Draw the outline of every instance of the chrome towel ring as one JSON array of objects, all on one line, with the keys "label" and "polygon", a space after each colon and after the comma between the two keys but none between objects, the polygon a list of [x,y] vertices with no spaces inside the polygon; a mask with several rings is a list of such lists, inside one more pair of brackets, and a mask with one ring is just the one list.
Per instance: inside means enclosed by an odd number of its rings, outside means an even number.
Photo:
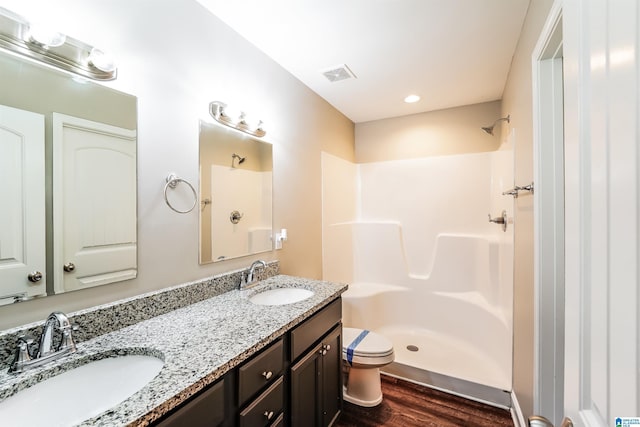
[{"label": "chrome towel ring", "polygon": [[[164,187],[164,198],[167,205],[174,211],[178,213],[185,214],[191,212],[195,207],[197,203],[198,196],[196,191],[190,183],[184,179],[180,178],[174,173],[170,173],[166,179],[166,183]],[[168,188],[175,189],[180,182],[185,183],[191,190],[193,194],[194,198],[193,204],[189,209],[185,210],[180,210],[171,205],[168,198],[167,194]]]}]

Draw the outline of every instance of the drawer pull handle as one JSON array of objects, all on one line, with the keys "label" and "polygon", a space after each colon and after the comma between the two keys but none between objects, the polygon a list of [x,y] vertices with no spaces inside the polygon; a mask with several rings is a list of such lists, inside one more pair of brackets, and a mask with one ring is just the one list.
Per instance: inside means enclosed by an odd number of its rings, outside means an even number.
[{"label": "drawer pull handle", "polygon": [[266,371],[262,373],[262,376],[267,380],[269,380],[273,375],[272,371]]},{"label": "drawer pull handle", "polygon": [[273,418],[274,412],[272,411],[266,411],[265,410],[264,415],[268,420],[271,420]]},{"label": "drawer pull handle", "polygon": [[332,347],[328,344],[325,346],[327,351],[329,351],[331,348]]}]

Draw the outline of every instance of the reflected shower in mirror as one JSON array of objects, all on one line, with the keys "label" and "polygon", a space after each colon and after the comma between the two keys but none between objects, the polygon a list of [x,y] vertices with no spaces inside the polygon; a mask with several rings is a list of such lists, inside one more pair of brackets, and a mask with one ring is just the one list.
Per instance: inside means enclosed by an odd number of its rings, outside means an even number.
[{"label": "reflected shower in mirror", "polygon": [[136,199],[136,149],[137,101],[135,97],[0,50],[0,178],[3,182],[0,192],[0,305],[131,279],[137,275]]},{"label": "reflected shower in mirror", "polygon": [[273,172],[272,145],[264,141],[230,128],[218,124],[201,121],[199,137],[200,183],[200,263],[204,264],[272,250],[272,176]]}]

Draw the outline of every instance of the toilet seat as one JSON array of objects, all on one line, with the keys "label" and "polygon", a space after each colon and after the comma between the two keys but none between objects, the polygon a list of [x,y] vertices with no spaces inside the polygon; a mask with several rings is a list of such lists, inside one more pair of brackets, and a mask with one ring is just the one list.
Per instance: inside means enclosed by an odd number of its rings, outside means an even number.
[{"label": "toilet seat", "polygon": [[[392,343],[385,337],[374,332],[369,331],[363,337],[359,336],[365,331],[363,329],[343,327],[343,343],[342,356],[345,361],[349,362],[353,365],[357,364],[374,366],[376,365],[383,366],[390,363],[394,360],[394,352]],[[350,361],[348,353],[352,353]],[[360,338],[360,342],[353,342]]]}]

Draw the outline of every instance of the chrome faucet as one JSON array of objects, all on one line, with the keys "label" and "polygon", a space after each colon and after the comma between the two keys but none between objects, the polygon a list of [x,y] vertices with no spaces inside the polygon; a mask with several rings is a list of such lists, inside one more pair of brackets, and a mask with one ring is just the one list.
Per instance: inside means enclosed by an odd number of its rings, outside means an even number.
[{"label": "chrome faucet", "polygon": [[255,278],[255,268],[261,265],[265,269],[267,266],[266,262],[262,260],[257,260],[252,263],[246,275],[243,272],[239,287],[241,290],[245,288],[249,287],[253,285],[257,282]]},{"label": "chrome faucet", "polygon": [[[73,340],[72,333],[73,327],[69,321],[68,317],[63,312],[53,312],[48,317],[44,325],[37,356],[39,358],[45,357],[53,353],[69,349],[71,353],[76,350],[75,343]],[[57,349],[53,350],[53,337],[54,327],[61,331],[62,335],[62,339]],[[77,330],[77,326],[75,326],[75,330]]]},{"label": "chrome faucet", "polygon": [[[39,348],[33,357],[28,346],[34,342],[33,338],[26,336],[19,336],[17,344],[14,359],[8,372],[19,373],[29,369],[59,358],[66,354],[72,353],[76,351],[76,346],[73,337],[72,332],[78,330],[78,326],[70,323],[68,318],[63,312],[53,312],[48,316],[43,327],[43,331],[39,343]],[[60,331],[62,335],[59,344],[54,349],[53,336],[55,330]]]}]

